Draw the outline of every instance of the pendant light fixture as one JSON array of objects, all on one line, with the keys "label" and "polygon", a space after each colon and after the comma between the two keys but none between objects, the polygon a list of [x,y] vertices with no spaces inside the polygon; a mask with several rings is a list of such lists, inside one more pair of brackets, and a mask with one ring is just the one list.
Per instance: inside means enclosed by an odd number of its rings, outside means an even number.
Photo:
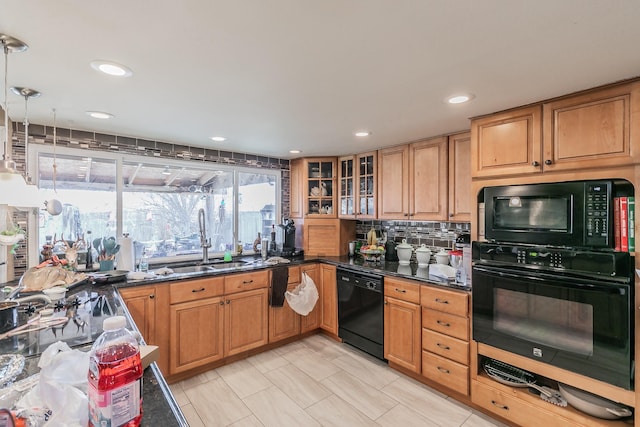
[{"label": "pendant light fixture", "polygon": [[[4,120],[4,137],[2,162],[0,164],[0,204],[4,204],[12,206],[25,207],[38,206],[36,200],[38,191],[34,185],[28,185],[24,178],[17,169],[15,163],[11,158],[10,154],[9,141],[10,141],[8,104],[7,96],[8,82],[8,59],[9,53],[25,51],[28,46],[20,40],[4,34],[0,34],[0,43],[2,46],[5,60],[4,65],[4,96],[3,100]],[[25,144],[25,158],[28,155]]]},{"label": "pendant light fixture", "polygon": [[15,94],[24,97],[25,103],[24,126],[25,132],[25,181],[29,184],[33,184],[31,177],[29,173],[28,162],[28,147],[29,131],[28,108],[28,100],[34,98],[41,96],[41,93],[35,90],[29,88],[23,87],[11,87],[11,91]]},{"label": "pendant light fixture", "polygon": [[0,180],[13,180],[15,178],[7,175],[18,175],[18,177],[22,178],[17,171],[16,166],[9,153],[9,119],[7,94],[8,86],[7,82],[8,76],[8,54],[14,52],[20,52],[25,51],[28,47],[27,45],[19,40],[4,34],[0,34],[0,39],[3,49],[5,62],[4,73],[4,96],[3,100],[4,120],[4,130],[3,157],[2,162],[0,165]]}]

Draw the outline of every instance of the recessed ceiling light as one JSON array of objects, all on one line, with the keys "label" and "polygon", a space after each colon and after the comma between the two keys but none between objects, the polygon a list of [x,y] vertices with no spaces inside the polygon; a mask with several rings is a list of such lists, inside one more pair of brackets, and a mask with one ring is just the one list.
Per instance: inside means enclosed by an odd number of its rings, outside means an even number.
[{"label": "recessed ceiling light", "polygon": [[109,61],[98,60],[91,62],[91,67],[96,70],[101,72],[112,76],[123,77],[127,77],[132,75],[132,70],[125,66]]},{"label": "recessed ceiling light", "polygon": [[446,99],[446,102],[452,104],[458,104],[467,102],[474,98],[474,94],[459,94],[457,95],[451,96]]},{"label": "recessed ceiling light", "polygon": [[289,153],[294,154],[299,154],[302,152],[299,150],[295,149],[293,150],[289,150]]},{"label": "recessed ceiling light", "polygon": [[94,111],[87,111],[86,113],[90,116],[97,119],[109,119],[114,117],[113,114],[108,113],[104,112]]},{"label": "recessed ceiling light", "polygon": [[363,137],[370,136],[371,134],[371,132],[365,131],[358,131],[357,133],[356,131],[354,135],[358,137]]},{"label": "recessed ceiling light", "polygon": [[210,137],[210,139],[216,142],[222,142],[226,140],[226,138],[221,136],[213,136],[215,137]]}]

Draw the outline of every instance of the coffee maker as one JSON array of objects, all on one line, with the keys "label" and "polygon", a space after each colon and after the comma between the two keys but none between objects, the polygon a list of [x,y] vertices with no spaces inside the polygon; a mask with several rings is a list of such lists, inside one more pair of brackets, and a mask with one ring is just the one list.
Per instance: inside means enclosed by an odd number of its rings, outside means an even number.
[{"label": "coffee maker", "polygon": [[278,224],[275,228],[276,234],[275,239],[275,248],[269,252],[273,256],[290,257],[297,256],[303,253],[301,249],[296,249],[295,244],[295,236],[296,228],[292,219],[284,219],[283,224]]}]

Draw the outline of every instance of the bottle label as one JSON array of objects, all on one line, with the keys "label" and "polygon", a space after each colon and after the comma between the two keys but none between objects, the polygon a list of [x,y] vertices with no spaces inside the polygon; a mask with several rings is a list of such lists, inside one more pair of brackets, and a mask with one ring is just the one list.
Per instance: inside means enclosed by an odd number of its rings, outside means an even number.
[{"label": "bottle label", "polygon": [[138,380],[117,388],[105,391],[100,391],[90,383],[88,392],[89,402],[89,417],[91,425],[103,427],[114,427],[123,425],[141,415],[142,387],[142,377]]}]

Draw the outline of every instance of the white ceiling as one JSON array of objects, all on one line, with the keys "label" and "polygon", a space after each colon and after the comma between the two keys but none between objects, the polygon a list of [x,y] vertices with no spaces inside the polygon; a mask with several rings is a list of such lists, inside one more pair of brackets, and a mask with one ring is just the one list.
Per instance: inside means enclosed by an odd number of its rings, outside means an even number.
[{"label": "white ceiling", "polygon": [[[29,122],[52,125],[55,107],[58,126],[176,143],[288,158],[290,149],[302,149],[302,155],[336,155],[360,152],[469,128],[468,118],[640,75],[640,0],[315,0],[54,0],[0,0],[0,32],[20,39],[30,46],[26,52],[9,54],[9,86],[26,86],[42,92],[42,96],[29,102]],[[119,79],[100,74],[88,65],[97,58],[123,63],[134,71],[131,77]],[[9,110],[12,121],[24,119],[24,99],[9,92]],[[457,92],[472,92],[476,99],[465,105],[446,105],[442,99]],[[112,120],[99,121],[84,114],[88,109],[113,113]],[[366,139],[356,138],[352,133],[363,128],[374,133]],[[225,135],[228,141],[216,144],[207,137]]]}]

